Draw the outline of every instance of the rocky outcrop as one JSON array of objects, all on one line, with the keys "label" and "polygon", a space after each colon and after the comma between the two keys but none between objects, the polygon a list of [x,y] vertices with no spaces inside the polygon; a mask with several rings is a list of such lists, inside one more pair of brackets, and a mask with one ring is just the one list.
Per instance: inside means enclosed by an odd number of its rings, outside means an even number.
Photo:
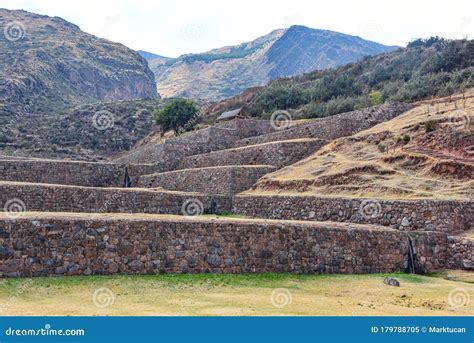
[{"label": "rocky outcrop", "polygon": [[148,67],[146,60],[137,53],[121,44],[99,38],[81,31],[79,27],[60,18],[44,16],[22,11],[12,11],[0,9],[0,47],[0,97],[3,105],[0,109],[1,113],[22,113],[35,114],[48,113],[64,106],[100,100],[119,100],[149,98],[158,98],[153,74]]}]

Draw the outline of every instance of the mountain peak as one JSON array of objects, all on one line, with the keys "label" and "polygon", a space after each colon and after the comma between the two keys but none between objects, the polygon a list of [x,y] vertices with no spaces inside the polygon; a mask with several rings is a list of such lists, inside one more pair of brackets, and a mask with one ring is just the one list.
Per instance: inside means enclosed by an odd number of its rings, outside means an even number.
[{"label": "mountain peak", "polygon": [[288,28],[274,30],[268,34],[252,41],[211,50],[205,53],[183,55],[176,59],[164,62],[159,58],[149,60],[149,64],[155,74],[159,93],[167,97],[180,96],[217,100],[235,95],[247,88],[262,85],[277,77],[298,75],[307,72],[334,67],[353,62],[367,56],[395,50],[396,48],[369,41],[358,37],[332,31],[319,29],[314,29],[301,25],[293,25]]},{"label": "mountain peak", "polygon": [[286,30],[307,30],[320,31],[322,30],[310,28],[306,26],[302,25],[295,24],[297,25],[292,25]]}]

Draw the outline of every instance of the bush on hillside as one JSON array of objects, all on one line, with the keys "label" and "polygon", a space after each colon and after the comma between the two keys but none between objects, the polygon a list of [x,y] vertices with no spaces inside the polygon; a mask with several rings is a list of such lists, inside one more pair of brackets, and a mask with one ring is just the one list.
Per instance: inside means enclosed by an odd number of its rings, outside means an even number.
[{"label": "bush on hillside", "polygon": [[446,42],[446,40],[438,36],[432,36],[432,37],[425,39],[420,38],[410,41],[407,45],[408,48],[425,47],[430,47],[436,44],[442,43]]},{"label": "bush on hillside", "polygon": [[369,97],[371,105],[373,106],[381,104],[383,101],[382,97],[382,93],[379,91],[373,91],[369,93]]},{"label": "bush on hillside", "polygon": [[388,101],[410,102],[437,96],[445,96],[474,86],[474,41],[464,40],[450,41],[437,37],[411,42],[408,47],[390,53],[367,57],[359,62],[337,68],[318,71],[294,77],[277,79],[258,90],[244,108],[252,116],[259,117],[266,113],[271,113],[276,110],[292,110],[301,109],[304,117],[322,117],[346,111],[363,108]]}]

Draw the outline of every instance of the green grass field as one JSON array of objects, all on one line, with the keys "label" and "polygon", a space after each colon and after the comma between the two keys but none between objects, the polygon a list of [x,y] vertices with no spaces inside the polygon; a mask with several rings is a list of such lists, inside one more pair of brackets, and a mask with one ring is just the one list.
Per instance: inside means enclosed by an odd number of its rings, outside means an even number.
[{"label": "green grass field", "polygon": [[243,315],[247,316],[258,315],[474,315],[474,273],[451,271],[449,275],[456,275],[456,280],[446,280],[446,273],[427,276],[400,274],[391,275],[400,281],[402,287],[393,287],[383,284],[384,274],[356,275],[317,275],[261,274],[230,275],[226,274],[118,276],[103,276],[0,279],[0,315],[112,315],[170,315],[174,316],[189,315]]}]

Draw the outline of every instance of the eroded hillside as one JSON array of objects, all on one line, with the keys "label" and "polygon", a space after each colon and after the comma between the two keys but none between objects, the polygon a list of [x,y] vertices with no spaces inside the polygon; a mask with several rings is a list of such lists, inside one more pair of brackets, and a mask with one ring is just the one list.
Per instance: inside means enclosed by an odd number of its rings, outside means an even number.
[{"label": "eroded hillside", "polygon": [[437,100],[420,103],[416,107],[392,120],[383,123],[350,137],[335,140],[311,156],[304,160],[261,178],[254,188],[246,193],[274,193],[387,198],[444,198],[461,199],[472,198],[474,191],[474,135],[472,129],[474,122],[474,90],[467,93]]},{"label": "eroded hillside", "polygon": [[121,44],[112,42],[83,32],[75,25],[57,17],[50,17],[22,11],[11,11],[0,8],[0,122],[5,118],[22,114],[33,115],[49,113],[68,106],[101,100],[153,99],[158,97],[154,81],[154,77],[145,60],[137,53]]},{"label": "eroded hillside", "polygon": [[91,161],[106,160],[112,155],[131,149],[134,145],[157,128],[154,124],[151,114],[166,103],[165,100],[137,100],[106,102],[100,102],[72,107],[59,112],[47,115],[29,117],[17,122],[10,120],[7,127],[9,134],[3,134],[0,128],[0,154],[12,156],[25,156],[49,158],[60,158]]},{"label": "eroded hillside", "polygon": [[145,60],[134,51],[121,44],[102,39],[84,32],[75,25],[57,17],[50,17],[22,11],[11,11],[0,8],[0,150],[2,154],[19,156],[56,157],[93,160],[104,159],[111,154],[128,149],[153,129],[151,113],[160,106],[153,75]]}]

